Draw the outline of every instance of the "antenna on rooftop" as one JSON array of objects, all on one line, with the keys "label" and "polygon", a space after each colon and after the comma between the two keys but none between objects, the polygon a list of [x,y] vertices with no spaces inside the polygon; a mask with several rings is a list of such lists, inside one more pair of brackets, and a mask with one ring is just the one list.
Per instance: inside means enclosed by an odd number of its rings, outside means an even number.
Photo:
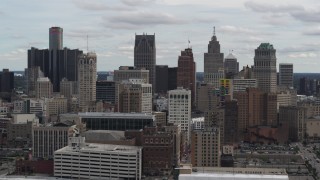
[{"label": "antenna on rooftop", "polygon": [[88,34],[87,36],[87,53],[88,51]]},{"label": "antenna on rooftop", "polygon": [[215,29],[215,25],[213,28],[213,36],[217,35],[216,34]]}]

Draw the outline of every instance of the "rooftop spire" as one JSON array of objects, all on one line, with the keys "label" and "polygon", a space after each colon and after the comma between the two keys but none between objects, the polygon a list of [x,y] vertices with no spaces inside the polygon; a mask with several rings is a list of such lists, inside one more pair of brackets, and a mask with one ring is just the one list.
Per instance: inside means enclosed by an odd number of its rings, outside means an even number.
[{"label": "rooftop spire", "polygon": [[213,36],[215,36],[216,35],[215,30],[215,25],[213,28]]}]

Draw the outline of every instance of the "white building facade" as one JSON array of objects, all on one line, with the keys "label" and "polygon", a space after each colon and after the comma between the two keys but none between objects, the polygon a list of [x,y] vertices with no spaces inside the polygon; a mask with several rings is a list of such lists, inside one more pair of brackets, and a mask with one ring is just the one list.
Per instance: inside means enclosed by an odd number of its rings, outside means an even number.
[{"label": "white building facade", "polygon": [[186,89],[178,88],[178,89],[169,91],[169,97],[168,110],[169,114],[168,121],[169,123],[180,124],[181,126],[181,130],[186,132],[188,137],[188,141],[190,139],[191,123],[191,91]]},{"label": "white building facade", "polygon": [[135,146],[112,145],[106,144],[85,144],[84,141],[85,141],[83,137],[71,137],[69,140],[69,145],[61,149],[57,150],[54,154],[54,176],[62,178],[83,179],[137,179],[135,180],[141,179],[142,159],[142,148]]}]

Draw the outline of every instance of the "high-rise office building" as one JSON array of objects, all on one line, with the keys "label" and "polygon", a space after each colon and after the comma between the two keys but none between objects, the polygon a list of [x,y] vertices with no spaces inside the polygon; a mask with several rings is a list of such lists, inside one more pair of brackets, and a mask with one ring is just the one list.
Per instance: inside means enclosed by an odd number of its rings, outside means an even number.
[{"label": "high-rise office building", "polygon": [[207,127],[203,130],[193,130],[191,136],[191,162],[192,166],[197,167],[219,167],[220,165],[220,134],[219,129],[212,127]]},{"label": "high-rise office building", "polygon": [[9,71],[9,69],[3,69],[1,73],[0,71],[0,92],[4,92],[11,93],[14,88],[14,73]]},{"label": "high-rise office building", "polygon": [[180,124],[181,126],[181,130],[184,131],[187,135],[187,137],[188,141],[190,137],[191,125],[191,91],[185,89],[179,88],[175,90],[170,90],[169,93],[168,114],[169,114],[168,118],[168,122],[171,123]]},{"label": "high-rise office building", "polygon": [[142,35],[136,35],[135,37],[134,58],[134,66],[140,68],[145,68],[150,71],[149,72],[149,83],[152,84],[153,92],[155,92],[156,84],[156,57],[155,35],[150,35],[144,34]]},{"label": "high-rise office building", "polygon": [[123,112],[127,113],[134,112],[147,113],[151,113],[152,111],[152,85],[150,84],[146,84],[143,79],[129,79],[129,81],[124,81],[120,84],[118,86],[117,91],[118,101],[117,103],[119,112]]},{"label": "high-rise office building", "polygon": [[216,88],[211,84],[199,84],[197,87],[196,95],[197,93],[196,100],[196,109],[202,112],[205,112],[210,111],[218,107],[219,102],[219,98],[217,97],[215,92]]},{"label": "high-rise office building", "polygon": [[247,128],[255,126],[273,126],[277,125],[277,95],[272,93],[263,93],[260,89],[254,88],[247,88],[246,92],[239,91],[234,93],[234,98],[237,99],[238,105],[238,137],[243,138],[244,133]]},{"label": "high-rise office building", "polygon": [[44,76],[43,72],[41,71],[39,66],[33,66],[35,67],[27,68],[25,69],[25,73],[27,81],[27,86],[26,91],[27,89],[27,95],[30,97],[35,97],[36,83],[37,79]]},{"label": "high-rise office building", "polygon": [[82,111],[85,111],[86,108],[89,103],[92,103],[96,101],[96,90],[97,70],[97,57],[95,53],[86,53],[88,54],[83,54],[79,56],[78,75],[79,100],[79,106]]},{"label": "high-rise office building", "polygon": [[51,97],[53,93],[53,89],[52,85],[50,81],[47,77],[43,78],[38,78],[38,79],[36,83],[36,98],[51,98]]},{"label": "high-rise office building", "polygon": [[279,124],[282,126],[287,128],[289,140],[294,142],[298,141],[302,141],[305,139],[306,131],[306,130],[307,108],[303,107],[289,106],[281,106],[279,110]]},{"label": "high-rise office building", "polygon": [[83,52],[78,49],[70,49],[66,48],[59,50],[38,49],[33,47],[28,50],[28,69],[33,68],[39,66],[41,71],[43,72],[44,77],[48,77],[52,83],[55,92],[59,92],[60,88],[60,82],[63,78],[67,78],[70,81],[77,81],[78,75],[78,56]]},{"label": "high-rise office building", "polygon": [[63,47],[63,29],[59,27],[53,27],[49,28],[49,49],[52,50],[61,50]]},{"label": "high-rise office building", "polygon": [[157,65],[156,68],[156,93],[162,94],[166,94],[168,90],[168,65]]},{"label": "high-rise office building", "polygon": [[[115,92],[119,91],[117,89],[119,84],[123,82],[121,81],[132,79],[143,79],[145,83],[149,84],[149,72],[151,71],[144,69],[146,68],[139,68],[132,66],[120,66],[119,69],[114,71],[114,72]],[[118,99],[117,93],[115,93],[115,103],[117,103]]]},{"label": "high-rise office building", "polygon": [[293,64],[291,63],[280,63],[279,66],[279,85],[290,87],[293,87]]},{"label": "high-rise office building", "polygon": [[254,66],[253,70],[255,79],[257,79],[258,85],[258,86],[263,92],[270,93],[276,93],[277,83],[277,79],[276,58],[276,51],[273,46],[272,44],[266,43],[261,43],[259,47],[256,50],[255,48]]},{"label": "high-rise office building", "polygon": [[74,94],[75,95],[78,94],[78,86],[77,88],[78,82],[74,81],[69,81],[65,78],[63,78],[60,83],[60,94],[62,95],[68,99],[72,98]]},{"label": "high-rise office building", "polygon": [[237,58],[231,53],[225,58],[224,65],[225,73],[227,74],[236,75],[239,71],[239,62],[237,62]]},{"label": "high-rise office building", "polygon": [[172,68],[168,68],[168,90],[172,90],[177,89],[177,69],[179,68],[175,67],[170,67]]},{"label": "high-rise office building", "polygon": [[219,80],[224,78],[224,69],[223,71],[224,65],[223,61],[224,57],[224,54],[220,52],[220,44],[218,40],[217,42],[217,38],[215,34],[216,33],[214,33],[211,39],[211,41],[209,41],[208,48],[208,52],[206,53],[204,53],[204,79],[205,83],[212,83],[218,86]]},{"label": "high-rise office building", "polygon": [[185,89],[189,89],[191,92],[191,100],[192,106],[194,106],[195,98],[195,86],[196,86],[195,82],[196,65],[194,61],[193,53],[191,48],[188,48],[183,51],[181,51],[181,54],[178,59],[177,79],[177,85],[178,87],[182,87]]},{"label": "high-rise office building", "polygon": [[78,75],[77,76],[78,69],[77,71],[78,65],[78,58],[79,54],[82,54],[82,51],[78,49],[73,49],[63,48],[63,29],[59,27],[53,27],[49,29],[49,49],[38,49],[33,47],[28,50],[28,68],[33,68],[31,67],[39,66],[41,71],[44,73],[44,77],[48,77],[52,83],[54,92],[59,92],[60,88],[60,82],[63,78],[67,78],[70,81],[77,81]]}]

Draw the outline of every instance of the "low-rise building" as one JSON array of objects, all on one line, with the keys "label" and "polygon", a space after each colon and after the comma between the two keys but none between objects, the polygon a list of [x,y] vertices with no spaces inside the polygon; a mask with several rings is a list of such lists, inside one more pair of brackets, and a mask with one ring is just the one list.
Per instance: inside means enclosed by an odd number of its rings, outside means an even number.
[{"label": "low-rise building", "polygon": [[67,146],[54,152],[54,176],[62,178],[83,179],[134,179],[138,180],[141,179],[142,161],[142,147],[130,146],[115,145],[105,144],[86,144],[84,137],[71,137]]}]

